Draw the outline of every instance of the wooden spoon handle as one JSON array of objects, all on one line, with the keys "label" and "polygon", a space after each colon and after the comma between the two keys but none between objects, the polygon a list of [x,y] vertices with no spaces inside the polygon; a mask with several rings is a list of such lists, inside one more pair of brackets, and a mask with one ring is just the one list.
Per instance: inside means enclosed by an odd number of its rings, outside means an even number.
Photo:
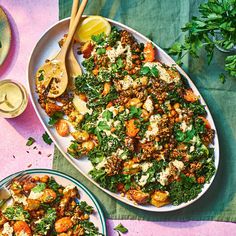
[{"label": "wooden spoon handle", "polygon": [[69,33],[72,29],[73,23],[75,19],[77,11],[78,11],[79,1],[80,0],[74,0],[73,3],[71,13],[71,17],[69,27]]},{"label": "wooden spoon handle", "polygon": [[83,0],[81,4],[74,20],[72,23],[71,30],[70,30],[68,35],[66,41],[62,47],[61,52],[60,51],[61,56],[65,57],[69,46],[72,39],[79,23],[80,19],[85,8],[88,0]]}]

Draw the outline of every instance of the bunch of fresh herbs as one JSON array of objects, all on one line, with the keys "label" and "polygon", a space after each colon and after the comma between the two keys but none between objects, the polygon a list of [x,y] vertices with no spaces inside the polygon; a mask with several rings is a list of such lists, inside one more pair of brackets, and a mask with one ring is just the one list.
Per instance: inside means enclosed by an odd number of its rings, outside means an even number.
[{"label": "bunch of fresh herbs", "polygon": [[[236,45],[236,0],[208,0],[208,2],[201,4],[199,7],[200,17],[192,17],[192,20],[185,25],[182,29],[183,32],[187,32],[189,33],[185,38],[183,43],[177,42],[173,44],[171,48],[169,48],[169,54],[177,56],[177,63],[180,64],[184,56],[188,53],[194,58],[198,58],[200,50],[204,48],[207,54],[208,64],[210,64],[212,60],[214,53],[215,47],[220,48],[226,51],[232,51]],[[236,54],[232,55],[228,55],[225,60],[225,70],[230,76],[236,77]],[[225,81],[225,75],[220,73],[219,79],[224,83]]]}]

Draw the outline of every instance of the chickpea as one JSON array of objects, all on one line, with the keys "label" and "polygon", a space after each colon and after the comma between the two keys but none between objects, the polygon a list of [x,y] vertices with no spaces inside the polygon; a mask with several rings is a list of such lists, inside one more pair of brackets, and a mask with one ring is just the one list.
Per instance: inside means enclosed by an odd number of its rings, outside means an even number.
[{"label": "chickpea", "polygon": [[105,96],[110,92],[111,84],[109,82],[105,82],[107,83],[104,83],[104,88],[102,94],[104,96]]},{"label": "chickpea", "polygon": [[87,214],[84,215],[84,220],[88,220],[89,219],[89,215]]},{"label": "chickpea", "polygon": [[174,108],[175,110],[180,108],[180,104],[179,103],[175,103],[174,106]]},{"label": "chickpea", "polygon": [[112,127],[110,131],[111,131],[111,133],[115,132],[116,128],[114,127]]},{"label": "chickpea", "polygon": [[49,179],[49,176],[48,175],[44,175],[44,176],[40,178],[40,181],[44,183],[47,183]]},{"label": "chickpea", "polygon": [[142,112],[141,116],[145,121],[149,119],[150,114],[144,109],[142,109]]},{"label": "chickpea", "polygon": [[171,115],[174,116],[176,115],[176,111],[175,110],[171,110]]},{"label": "chickpea", "polygon": [[124,109],[124,106],[120,106],[118,111],[120,112],[124,111],[125,107]]},{"label": "chickpea", "polygon": [[136,98],[131,98],[133,99],[130,99],[126,105],[126,107],[135,106],[139,108],[141,107],[143,103],[142,103],[140,99]]},{"label": "chickpea", "polygon": [[93,141],[86,141],[82,143],[82,148],[87,152],[88,152],[93,149],[95,145]]},{"label": "chickpea", "polygon": [[38,181],[40,180],[40,177],[38,176],[33,176],[32,179],[37,182]]},{"label": "chickpea", "polygon": [[140,78],[140,83],[144,86],[146,86],[148,83],[148,77],[144,76]]}]

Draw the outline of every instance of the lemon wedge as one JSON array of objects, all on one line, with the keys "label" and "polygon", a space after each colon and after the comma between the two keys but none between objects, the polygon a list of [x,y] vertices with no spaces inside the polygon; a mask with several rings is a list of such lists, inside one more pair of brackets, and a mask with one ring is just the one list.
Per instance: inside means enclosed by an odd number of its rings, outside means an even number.
[{"label": "lemon wedge", "polygon": [[103,32],[107,35],[109,35],[111,30],[111,26],[108,21],[104,18],[100,16],[90,16],[83,20],[83,21],[77,30],[74,37],[75,40],[80,42],[83,43],[89,40],[90,40],[92,35],[97,35]]}]

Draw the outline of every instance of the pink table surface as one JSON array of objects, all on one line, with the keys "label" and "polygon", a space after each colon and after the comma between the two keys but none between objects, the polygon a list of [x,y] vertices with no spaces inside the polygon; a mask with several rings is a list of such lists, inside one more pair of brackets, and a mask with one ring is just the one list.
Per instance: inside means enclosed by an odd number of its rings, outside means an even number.
[{"label": "pink table surface", "polygon": [[[58,0],[32,0],[0,0],[0,4],[6,11],[11,23],[12,29],[12,42],[10,52],[5,62],[0,68],[0,79],[12,79],[20,82],[24,85],[27,85],[27,67],[31,52],[42,34],[49,27],[58,20]],[[29,168],[52,168],[52,162],[53,145],[49,146],[43,142],[41,137],[44,130],[37,117],[30,101],[29,102],[27,109],[20,117],[12,119],[6,119],[0,118],[0,158],[1,162],[0,173],[0,179],[1,179],[17,171]],[[112,220],[108,219],[107,224],[109,236],[118,234],[113,230],[114,226],[120,223],[127,227],[129,231],[126,235],[132,236],[136,235],[149,236],[159,235],[164,236],[170,235],[175,236],[189,235],[190,236],[203,236],[212,235],[216,236],[227,235],[236,235],[236,224],[230,223],[206,221],[170,222],[152,222],[133,220]],[[36,139],[36,144],[29,147],[25,146],[27,139],[31,136]]]}]

